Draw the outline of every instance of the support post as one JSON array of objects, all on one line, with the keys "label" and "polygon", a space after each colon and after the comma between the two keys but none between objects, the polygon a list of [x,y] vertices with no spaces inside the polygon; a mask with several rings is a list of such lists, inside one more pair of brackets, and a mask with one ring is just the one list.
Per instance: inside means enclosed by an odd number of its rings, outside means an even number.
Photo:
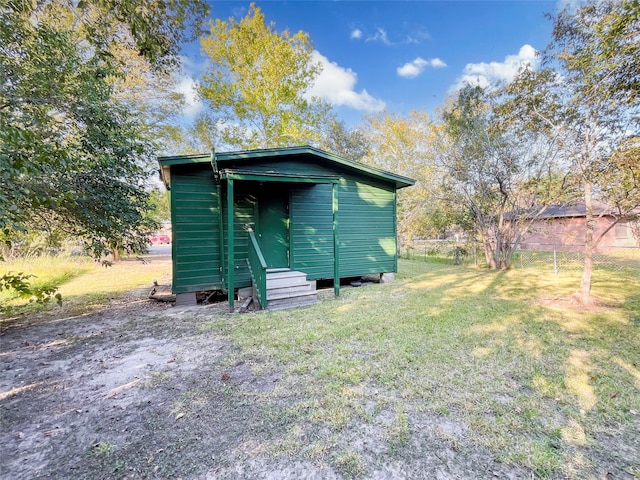
[{"label": "support post", "polygon": [[336,297],[340,295],[340,289],[339,246],[338,221],[338,183],[332,183],[332,203],[333,225],[334,256],[334,293]]},{"label": "support post", "polygon": [[[393,213],[394,239],[395,246],[394,263],[394,272],[398,272],[398,258],[401,253],[399,249],[398,235],[397,224],[397,191],[398,190],[394,189],[393,196]],[[407,256],[408,260],[410,258],[409,253]]]},{"label": "support post", "polygon": [[234,233],[234,181],[231,179],[227,179],[227,212],[228,246],[227,244],[228,252],[227,278],[228,300],[230,312],[233,312],[234,308],[235,273],[235,257],[234,248],[235,244]]},{"label": "support post", "polygon": [[224,250],[225,246],[224,237],[224,222],[225,220],[223,216],[223,199],[222,184],[218,183],[216,186],[217,190],[218,213],[219,241],[219,248],[220,274],[221,284],[222,288],[225,288],[227,282]]},{"label": "support post", "polygon": [[224,247],[224,224],[223,209],[222,188],[222,184],[220,180],[220,173],[218,169],[216,159],[215,150],[212,146],[211,151],[211,163],[217,200],[217,207],[218,215],[217,213],[219,233],[218,239],[219,243],[219,256],[220,268],[219,266],[220,282],[221,288],[225,289],[226,283]]}]

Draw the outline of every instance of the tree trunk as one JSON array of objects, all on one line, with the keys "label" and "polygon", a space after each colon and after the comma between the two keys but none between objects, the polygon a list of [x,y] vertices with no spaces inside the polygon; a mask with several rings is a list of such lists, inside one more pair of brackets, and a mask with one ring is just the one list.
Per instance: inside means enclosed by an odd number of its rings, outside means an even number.
[{"label": "tree trunk", "polygon": [[121,260],[121,256],[120,247],[117,245],[113,245],[111,249],[111,251],[113,262],[118,262]]},{"label": "tree trunk", "polygon": [[586,225],[584,259],[584,265],[579,290],[571,296],[578,302],[586,305],[591,303],[590,293],[591,291],[591,282],[593,267],[593,236],[596,221],[593,216],[592,205],[591,183],[586,181],[584,186],[586,214],[585,219]]},{"label": "tree trunk", "polygon": [[486,230],[482,232],[483,239],[482,237],[483,242],[485,257],[488,265],[490,269],[496,269],[497,267],[496,258],[494,254],[494,250],[491,244],[490,238]]}]

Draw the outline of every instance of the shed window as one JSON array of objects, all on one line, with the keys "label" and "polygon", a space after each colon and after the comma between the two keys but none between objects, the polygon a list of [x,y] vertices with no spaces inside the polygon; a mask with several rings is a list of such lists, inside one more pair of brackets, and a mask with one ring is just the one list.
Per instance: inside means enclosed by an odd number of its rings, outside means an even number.
[{"label": "shed window", "polygon": [[629,237],[628,226],[629,225],[625,222],[621,222],[616,224],[615,229],[615,234],[617,239],[625,239]]}]

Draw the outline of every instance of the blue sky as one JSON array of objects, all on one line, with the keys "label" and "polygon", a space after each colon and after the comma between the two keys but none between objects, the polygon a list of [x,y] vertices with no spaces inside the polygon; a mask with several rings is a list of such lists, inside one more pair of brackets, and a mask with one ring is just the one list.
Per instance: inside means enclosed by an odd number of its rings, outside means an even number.
[{"label": "blue sky", "polygon": [[[497,80],[510,80],[518,67],[527,62],[536,66],[535,50],[545,49],[550,40],[552,24],[543,14],[564,6],[568,1],[349,1],[271,1],[256,2],[268,22],[274,22],[276,30],[307,31],[313,44],[315,58],[323,63],[324,70],[312,91],[334,104],[337,115],[350,126],[358,125],[364,113],[372,113],[383,109],[404,116],[412,109],[425,110],[430,113],[465,80],[482,84]],[[211,3],[211,18],[226,19],[233,15],[238,19],[246,15],[251,2],[221,1]],[[197,77],[205,61],[200,55],[198,43],[183,47],[186,72]],[[194,103],[192,112],[201,107]]]}]

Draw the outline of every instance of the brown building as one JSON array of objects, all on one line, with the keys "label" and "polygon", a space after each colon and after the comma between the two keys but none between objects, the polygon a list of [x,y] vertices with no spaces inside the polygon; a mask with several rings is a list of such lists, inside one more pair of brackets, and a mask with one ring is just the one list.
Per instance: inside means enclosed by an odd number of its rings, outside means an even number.
[{"label": "brown building", "polygon": [[[585,221],[586,211],[584,203],[577,203],[569,206],[551,206],[531,226],[520,242],[520,248],[524,250],[571,250],[580,251],[584,247],[586,227]],[[632,223],[627,221],[620,221],[606,232],[594,251],[603,253],[616,248],[640,248],[640,239],[637,234],[637,228],[632,228]],[[600,237],[602,233],[614,223],[616,219],[612,214],[608,213],[605,205],[595,201],[593,208],[596,219],[596,224],[594,232],[594,240]]]}]

